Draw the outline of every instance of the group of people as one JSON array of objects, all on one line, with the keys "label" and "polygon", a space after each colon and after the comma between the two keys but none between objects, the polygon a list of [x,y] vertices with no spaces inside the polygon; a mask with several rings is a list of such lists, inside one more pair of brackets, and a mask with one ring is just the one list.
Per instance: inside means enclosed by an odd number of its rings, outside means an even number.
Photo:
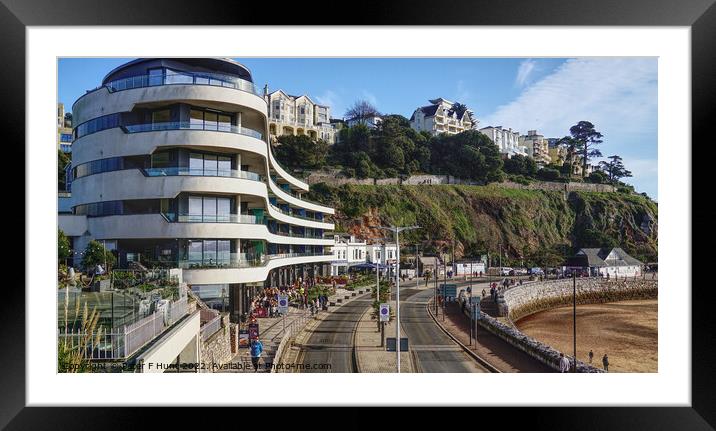
[{"label": "group of people", "polygon": [[252,301],[249,315],[253,321],[257,314],[257,309],[266,309],[266,317],[279,317],[278,304],[279,295],[287,295],[289,303],[302,310],[309,309],[313,315],[321,309],[325,309],[328,302],[328,296],[324,294],[309,301],[309,290],[316,285],[317,280],[309,278],[305,280],[300,278],[294,284],[277,287],[267,287],[260,291]]},{"label": "group of people", "polygon": [[[569,358],[562,353],[560,353],[560,371],[563,373],[568,372],[572,369],[572,364]],[[609,363],[609,359],[606,352],[602,358],[602,364],[604,371],[608,372]],[[594,353],[590,348],[588,355],[589,364],[593,364]]]}]

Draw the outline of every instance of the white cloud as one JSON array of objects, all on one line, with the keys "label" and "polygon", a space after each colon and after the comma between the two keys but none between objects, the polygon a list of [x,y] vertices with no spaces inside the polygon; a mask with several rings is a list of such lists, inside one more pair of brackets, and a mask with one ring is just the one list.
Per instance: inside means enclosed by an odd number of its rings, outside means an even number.
[{"label": "white cloud", "polygon": [[530,130],[536,130],[548,137],[561,137],[569,134],[569,127],[583,120],[591,121],[604,136],[604,143],[598,147],[605,157],[614,154],[622,155],[626,168],[632,171],[634,176],[625,180],[655,197],[657,189],[657,60],[653,58],[584,58],[568,60],[549,75],[525,87],[517,98],[482,118],[481,126],[505,126],[524,133]]},{"label": "white cloud", "polygon": [[537,129],[547,136],[559,137],[568,134],[569,127],[582,120],[591,121],[605,136],[605,143],[609,138],[610,132],[641,134],[655,129],[657,96],[656,90],[657,66],[655,59],[631,58],[595,58],[568,60],[553,73],[526,88],[515,100],[497,108],[495,112],[485,117],[483,125],[501,125],[522,131]]},{"label": "white cloud", "polygon": [[320,104],[329,106],[331,109],[331,114],[335,117],[341,117],[345,111],[345,107],[343,103],[342,98],[335,92],[329,89],[324,91],[322,95],[315,96],[316,101]]},{"label": "white cloud", "polygon": [[517,74],[515,80],[515,85],[519,87],[523,87],[528,81],[531,75],[536,69],[536,62],[531,59],[526,59],[520,63]]}]

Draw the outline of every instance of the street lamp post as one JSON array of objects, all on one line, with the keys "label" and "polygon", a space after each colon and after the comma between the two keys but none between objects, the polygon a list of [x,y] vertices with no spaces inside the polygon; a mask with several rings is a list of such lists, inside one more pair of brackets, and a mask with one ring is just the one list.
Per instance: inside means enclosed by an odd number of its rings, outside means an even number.
[{"label": "street lamp post", "polygon": [[573,270],[573,342],[574,364],[574,372],[577,373],[577,357],[576,322],[576,274]]},{"label": "street lamp post", "polygon": [[388,227],[382,226],[371,226],[380,229],[392,231],[395,235],[396,245],[396,269],[395,273],[396,287],[396,357],[397,373],[400,373],[400,351],[401,353],[400,344],[400,286],[399,282],[400,266],[400,256],[399,233],[408,230],[421,228],[418,226],[392,226]]}]

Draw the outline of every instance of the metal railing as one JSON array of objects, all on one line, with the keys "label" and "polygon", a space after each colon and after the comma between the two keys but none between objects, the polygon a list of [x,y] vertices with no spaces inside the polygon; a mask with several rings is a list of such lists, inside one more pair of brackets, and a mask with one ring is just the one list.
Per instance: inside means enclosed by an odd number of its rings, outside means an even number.
[{"label": "metal railing", "polygon": [[218,124],[214,125],[203,123],[195,123],[188,121],[175,121],[173,122],[161,122],[126,125],[119,126],[128,133],[137,133],[154,131],[177,130],[192,130],[213,131],[239,134],[248,136],[263,140],[263,133],[243,126],[239,126],[228,124]]},{"label": "metal railing", "polygon": [[210,269],[233,268],[244,268],[261,266],[265,266],[270,260],[299,257],[327,256],[331,256],[333,252],[304,252],[300,253],[289,253],[267,254],[257,255],[241,253],[231,253],[231,257],[227,259],[181,260],[177,262],[177,267],[185,269]]},{"label": "metal railing", "polygon": [[262,224],[259,220],[257,216],[240,214],[216,215],[202,215],[200,214],[196,215],[186,214],[166,213],[162,213],[166,220],[170,222],[187,223],[228,223],[251,224]]},{"label": "metal railing", "polygon": [[253,83],[240,78],[222,74],[214,73],[178,72],[171,72],[167,71],[162,75],[150,75],[146,74],[133,76],[108,82],[104,86],[111,92],[154,86],[183,84],[184,85],[203,85],[216,86],[235,89],[248,92],[261,97],[263,92]]},{"label": "metal railing", "polygon": [[88,334],[80,329],[63,332],[58,330],[58,343],[66,342],[73,348],[84,348],[85,357],[92,359],[115,359],[126,358],[134,354],[188,313],[187,298],[185,297],[169,304],[167,310],[159,310],[131,324],[125,326],[118,330],[105,332],[101,329],[95,334]]},{"label": "metal railing", "polygon": [[221,329],[221,315],[217,313],[215,317],[203,324],[200,329],[200,334],[202,341],[205,341]]},{"label": "metal railing", "polygon": [[150,177],[177,176],[199,176],[222,177],[227,177],[252,180],[262,182],[263,180],[263,176],[254,172],[237,170],[218,170],[194,169],[183,167],[163,167],[159,168],[145,168],[141,169],[144,175]]}]

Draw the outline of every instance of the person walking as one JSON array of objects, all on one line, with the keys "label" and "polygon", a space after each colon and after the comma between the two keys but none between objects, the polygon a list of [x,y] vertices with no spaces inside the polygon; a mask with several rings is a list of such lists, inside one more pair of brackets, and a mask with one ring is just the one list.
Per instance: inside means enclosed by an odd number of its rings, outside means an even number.
[{"label": "person walking", "polygon": [[570,360],[562,353],[560,353],[560,372],[563,373],[569,372],[570,366]]},{"label": "person walking", "polygon": [[250,352],[251,356],[251,359],[255,372],[258,372],[259,362],[263,349],[263,346],[260,340],[256,336],[251,344],[251,348]]},{"label": "person walking", "polygon": [[588,356],[589,360],[589,363],[592,364],[593,360],[593,355],[594,357],[593,351],[590,349]]},{"label": "person walking", "polygon": [[605,353],[602,359],[603,366],[605,371],[608,372],[608,368],[609,364],[608,355]]},{"label": "person walking", "polygon": [[482,294],[483,299],[486,295],[486,291],[483,287],[481,294],[482,292]]}]

